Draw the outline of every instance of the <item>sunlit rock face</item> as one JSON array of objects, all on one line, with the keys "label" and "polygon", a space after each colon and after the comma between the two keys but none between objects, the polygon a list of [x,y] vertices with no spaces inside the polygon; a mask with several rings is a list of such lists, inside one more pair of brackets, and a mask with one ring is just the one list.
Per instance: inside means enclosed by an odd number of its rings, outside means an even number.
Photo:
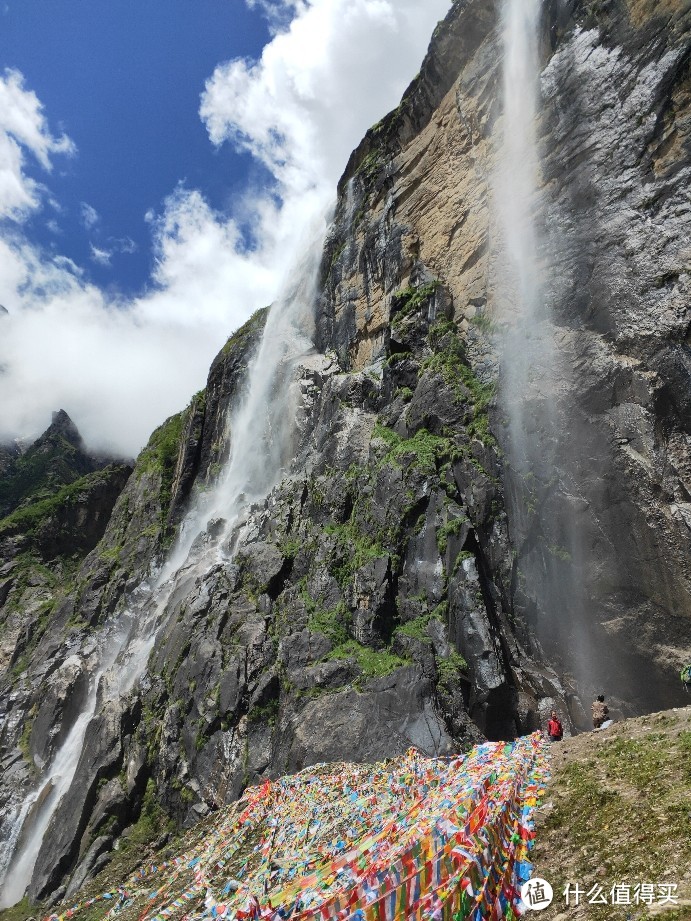
[{"label": "sunlit rock face", "polygon": [[[252,446],[265,480],[267,456],[281,458],[267,497],[217,503],[229,456],[241,444],[251,476],[250,432],[227,409],[248,399],[248,373],[267,317],[259,315],[230,340],[212,366],[206,391],[153,435],[116,504],[103,538],[74,571],[56,575],[49,616],[33,610],[20,656],[13,637],[2,682],[0,841],[10,862],[34,847],[28,882],[32,898],[70,893],[104,866],[119,835],[155,805],[176,823],[190,825],[258,779],[325,760],[377,760],[416,746],[430,754],[449,754],[482,736],[508,738],[533,729],[554,705],[573,726],[583,725],[591,694],[606,693],[613,712],[641,712],[682,702],[677,668],[691,656],[689,580],[689,251],[690,25],[683,3],[544,3],[513,25],[504,2],[455,2],[399,108],[369,132],[347,165],[319,269],[313,308],[314,347],[295,356],[292,383],[265,387],[274,430],[290,406],[287,448],[278,454],[266,431]],[[80,739],[67,792],[37,834],[57,779],[43,787],[71,731]],[[513,48],[517,73],[535,105],[511,109],[504,63]],[[184,543],[177,574],[161,565]],[[230,533],[228,519],[241,506],[241,526]]]},{"label": "sunlit rock face", "polygon": [[[332,342],[345,362],[356,369],[398,346],[389,322],[397,290],[433,277],[441,281],[476,377],[497,383],[498,395],[490,411],[491,429],[502,450],[499,462],[513,558],[510,595],[505,604],[538,641],[571,690],[586,699],[601,689],[626,713],[680,702],[679,668],[690,652],[688,483],[689,293],[689,12],[683,4],[621,3],[601,4],[555,3],[541,5],[535,51],[537,96],[532,127],[510,120],[502,62],[509,53],[501,27],[507,12],[492,4],[457,3],[401,108],[370,132],[352,159],[342,185],[354,201],[356,246],[335,242],[336,266],[329,272],[320,325],[324,342]],[[535,147],[535,189],[522,231],[533,240],[538,303],[526,321],[506,230],[506,196],[520,191],[520,164],[501,177],[506,149],[520,150],[514,133],[532,130]],[[511,418],[521,417],[524,445],[511,435]],[[520,361],[526,364],[521,380],[514,369]]]}]

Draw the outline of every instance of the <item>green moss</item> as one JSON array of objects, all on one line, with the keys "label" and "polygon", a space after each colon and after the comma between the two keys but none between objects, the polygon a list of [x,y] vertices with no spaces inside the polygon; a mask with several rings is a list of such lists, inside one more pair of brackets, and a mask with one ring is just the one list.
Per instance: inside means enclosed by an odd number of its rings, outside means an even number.
[{"label": "green moss", "polygon": [[161,806],[156,796],[156,782],[149,777],[144,795],[139,820],[127,830],[126,834],[122,837],[120,847],[124,850],[139,849],[148,844],[171,828],[171,821]]},{"label": "green moss", "polygon": [[121,556],[123,549],[123,545],[118,545],[114,547],[102,550],[99,553],[99,558],[105,561],[111,561],[116,563],[120,563]]},{"label": "green moss", "polygon": [[440,284],[439,280],[435,280],[423,286],[415,286],[409,287],[398,292],[393,295],[391,311],[394,324],[419,311],[419,309],[433,297]]},{"label": "green moss", "polygon": [[551,555],[555,556],[556,558],[562,562],[571,562],[571,555],[568,550],[562,547],[555,545],[550,545],[547,549]]},{"label": "green moss", "polygon": [[252,338],[256,337],[263,328],[265,324],[269,309],[268,307],[257,310],[248,321],[229,337],[222,349],[222,354],[227,355],[236,350],[244,348]]},{"label": "green moss", "polygon": [[458,334],[456,327],[447,321],[442,321],[431,329],[428,335],[430,343],[437,351],[422,362],[421,369],[430,371],[439,375],[454,393],[459,403],[470,404],[470,418],[467,424],[467,432],[487,444],[495,445],[495,441],[490,431],[488,413],[489,407],[495,395],[495,385],[482,383],[473,373],[467,362],[464,345]]},{"label": "green moss", "polygon": [[43,910],[38,911],[35,904],[30,903],[28,897],[24,897],[23,899],[12,907],[0,910],[0,921],[24,921],[32,917],[41,917],[47,913]]},{"label": "green moss", "polygon": [[456,450],[452,439],[434,435],[425,429],[421,429],[411,438],[406,439],[397,434],[394,430],[377,423],[374,429],[373,436],[384,440],[389,448],[381,463],[395,464],[399,466],[408,466],[412,464],[418,467],[431,471],[436,471],[438,461],[456,456]]},{"label": "green moss", "polygon": [[463,562],[467,560],[474,560],[475,556],[473,552],[465,550],[461,550],[456,557],[452,569],[452,574],[456,572]]},{"label": "green moss", "polygon": [[332,660],[355,658],[364,678],[370,678],[386,676],[402,666],[408,664],[408,660],[404,659],[388,650],[376,651],[353,640],[343,643],[330,652],[326,658]]},{"label": "green moss", "polygon": [[338,525],[328,525],[324,531],[336,538],[337,546],[336,551],[343,561],[333,568],[333,573],[338,581],[342,586],[350,582],[357,571],[369,562],[387,556],[387,552],[380,540],[360,531],[352,517],[347,523]]},{"label": "green moss", "polygon": [[388,367],[392,367],[399,363],[411,358],[411,351],[403,351],[401,352],[396,352],[388,356],[385,363]]},{"label": "green moss", "polygon": [[19,747],[26,762],[34,769],[34,762],[30,750],[30,743],[32,731],[34,714],[35,716],[36,707],[35,705],[32,711],[27,718],[24,724],[19,743]]},{"label": "green moss", "polygon": [[361,179],[368,189],[375,181],[383,165],[381,153],[378,149],[373,149],[367,155],[360,164],[356,173]]},{"label": "green moss", "polygon": [[[138,457],[136,471],[139,478],[148,473],[158,473],[167,480],[168,490],[170,487],[179,450],[182,433],[187,417],[188,409],[171,417],[154,431],[147,445]],[[160,493],[164,492],[163,484]]]},{"label": "green moss", "polygon": [[428,630],[430,623],[434,620],[439,620],[434,614],[426,614],[405,623],[397,627],[393,633],[413,638],[427,644],[431,644],[432,640]]},{"label": "green moss", "polygon": [[437,660],[438,683],[445,689],[449,691],[453,690],[460,680],[467,677],[468,665],[464,657],[454,650],[451,653],[448,658]]},{"label": "green moss", "polygon": [[494,332],[495,328],[494,324],[489,318],[482,314],[477,314],[471,318],[470,322],[475,326],[484,332],[490,334]]},{"label": "green moss", "polygon": [[332,610],[318,610],[311,613],[308,623],[308,628],[314,632],[319,632],[323,634],[336,645],[346,641],[348,636],[347,626],[351,623],[350,613],[344,604],[342,603]]},{"label": "green moss", "polygon": [[263,706],[256,706],[251,709],[248,714],[248,723],[264,723],[272,726],[275,724],[279,710],[279,699],[273,699]]},{"label": "green moss", "polygon": [[304,541],[298,538],[285,538],[279,542],[278,546],[281,553],[285,559],[294,560],[304,543]]},{"label": "green moss", "polygon": [[446,522],[437,529],[437,545],[441,556],[445,555],[448,544],[448,540],[450,536],[458,536],[462,531],[464,526],[469,520],[465,517],[449,517]]}]

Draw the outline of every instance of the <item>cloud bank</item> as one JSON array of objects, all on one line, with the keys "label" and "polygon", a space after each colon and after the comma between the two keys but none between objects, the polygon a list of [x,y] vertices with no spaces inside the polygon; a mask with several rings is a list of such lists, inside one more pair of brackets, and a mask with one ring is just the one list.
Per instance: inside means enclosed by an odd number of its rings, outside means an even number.
[{"label": "cloud bank", "polygon": [[[270,4],[255,0],[250,4],[269,9],[275,34],[258,61],[236,60],[219,65],[208,81],[199,110],[213,144],[229,143],[252,154],[274,177],[271,188],[249,189],[230,214],[215,213],[199,191],[181,186],[171,192],[158,214],[149,214],[155,266],[148,292],[124,302],[87,281],[82,270],[68,259],[40,251],[27,237],[23,226],[28,216],[49,202],[49,191],[27,175],[27,158],[34,158],[48,176],[55,160],[75,152],[69,137],[52,135],[39,100],[16,70],[0,76],[0,301],[9,313],[0,315],[0,440],[38,432],[50,421],[50,411],[63,406],[73,417],[91,445],[129,455],[136,453],[158,423],[187,404],[192,393],[204,385],[209,363],[226,338],[252,311],[276,298],[305,239],[334,194],[336,181],[365,130],[396,104],[421,61],[435,23],[448,10],[448,0],[283,0]],[[92,257],[104,264],[126,241],[93,242]],[[95,228],[99,216],[84,204],[81,220]],[[252,246],[242,230],[251,227]]]}]

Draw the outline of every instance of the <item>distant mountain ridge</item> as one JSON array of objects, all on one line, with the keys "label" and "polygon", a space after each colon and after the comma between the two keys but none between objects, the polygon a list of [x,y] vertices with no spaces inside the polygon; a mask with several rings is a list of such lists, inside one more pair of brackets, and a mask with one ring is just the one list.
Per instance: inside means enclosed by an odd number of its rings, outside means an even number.
[{"label": "distant mountain ridge", "polygon": [[59,489],[90,473],[103,469],[113,462],[112,458],[92,453],[88,451],[76,426],[65,410],[61,409],[53,413],[51,425],[23,454],[16,445],[0,446],[0,518],[3,518],[22,505],[47,498]]}]

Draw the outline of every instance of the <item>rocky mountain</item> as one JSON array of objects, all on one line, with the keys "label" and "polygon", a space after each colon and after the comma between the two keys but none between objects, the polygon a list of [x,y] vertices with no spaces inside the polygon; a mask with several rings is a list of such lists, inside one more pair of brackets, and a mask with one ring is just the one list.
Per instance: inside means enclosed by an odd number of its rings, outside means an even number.
[{"label": "rocky mountain", "polygon": [[[415,746],[432,755],[459,750],[481,736],[502,740],[530,730],[556,705],[573,728],[587,726],[584,704],[601,689],[619,714],[643,712],[683,701],[677,668],[691,657],[689,382],[691,11],[682,0],[547,0],[535,28],[540,101],[533,123],[539,160],[532,217],[541,286],[533,324],[517,312],[507,268],[513,258],[502,230],[501,151],[511,122],[502,107],[502,62],[508,53],[504,5],[490,0],[456,0],[399,107],[369,132],[348,162],[317,276],[314,348],[295,352],[291,383],[269,372],[265,344],[275,315],[260,312],[230,339],[211,367],[206,389],[153,435],[117,499],[102,537],[65,581],[43,616],[22,600],[2,633],[6,669],[0,680],[2,900],[68,896],[106,864],[116,841],[153,803],[177,825],[190,825],[258,779],[321,761],[383,759]],[[47,560],[55,550],[56,532],[37,505],[25,538]],[[247,406],[263,369],[267,427],[251,442],[252,418],[227,408]],[[228,500],[229,462],[242,448],[248,455],[245,483]],[[252,486],[269,458],[277,473],[262,496]],[[520,387],[509,372],[524,351],[532,356]],[[526,438],[519,454],[512,424],[518,402]],[[273,457],[288,414],[287,450]],[[60,465],[47,466],[44,479],[62,475]]]},{"label": "rocky mountain", "polygon": [[84,557],[95,547],[103,536],[117,498],[131,473],[132,465],[88,452],[75,425],[64,410],[54,413],[51,425],[24,453],[15,445],[4,446],[0,451],[0,555],[0,666],[16,677],[42,632],[46,631],[59,596],[66,589]]}]

